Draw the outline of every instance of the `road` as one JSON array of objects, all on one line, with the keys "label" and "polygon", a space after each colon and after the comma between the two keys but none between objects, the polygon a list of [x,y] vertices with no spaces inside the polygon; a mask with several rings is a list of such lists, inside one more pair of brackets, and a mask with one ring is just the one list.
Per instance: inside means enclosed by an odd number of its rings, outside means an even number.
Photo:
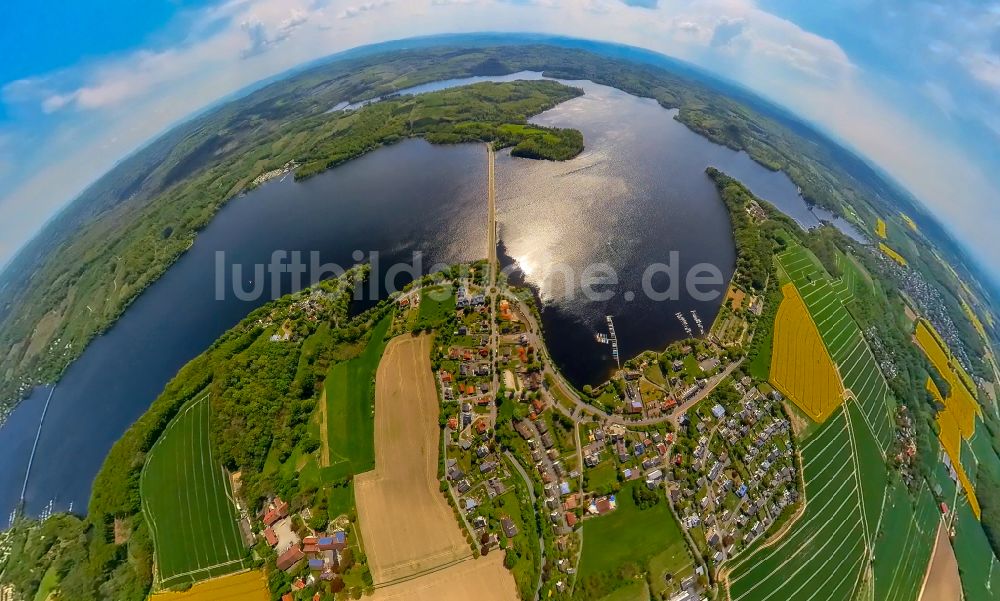
[{"label": "road", "polygon": [[[537,514],[537,501],[534,492],[534,485],[531,479],[515,456],[509,451],[505,451],[505,455],[525,482],[526,487],[532,507]],[[540,534],[538,541],[539,547],[539,575],[533,600],[538,601],[540,594],[540,590],[542,583],[542,567],[545,561],[544,552],[544,541]]]},{"label": "road", "polygon": [[[487,144],[487,155],[488,171],[487,194],[488,215],[487,224],[487,258],[489,269],[489,275],[487,292],[490,306],[490,331],[491,367],[492,377],[490,394],[495,398],[499,391],[500,375],[498,362],[499,356],[499,336],[496,316],[499,299],[497,292],[498,259],[497,254],[497,234],[495,196],[495,153],[492,144]],[[497,417],[497,409],[495,404],[490,404],[490,415],[491,423],[496,423]]]},{"label": "road", "polygon": [[487,238],[487,258],[490,270],[489,279],[489,287],[492,292],[496,285],[498,267],[497,248],[497,237],[495,191],[495,152],[491,144],[487,144],[488,176],[488,191],[487,195],[488,209]]},{"label": "road", "polygon": [[582,413],[608,422],[630,426],[656,425],[670,421],[676,424],[679,416],[706,397],[726,378],[742,364],[743,358],[728,365],[723,371],[709,379],[708,384],[693,397],[678,407],[672,414],[655,418],[627,419],[623,416],[610,414],[582,400],[574,388],[567,382],[562,374],[553,368],[554,364],[549,354],[535,317],[521,300],[512,294],[507,294],[506,298],[512,302],[527,324],[529,341],[543,358],[544,374],[551,376],[552,386],[558,389],[560,393],[574,403],[575,408],[571,411],[558,402],[554,403],[555,408],[578,422]]}]

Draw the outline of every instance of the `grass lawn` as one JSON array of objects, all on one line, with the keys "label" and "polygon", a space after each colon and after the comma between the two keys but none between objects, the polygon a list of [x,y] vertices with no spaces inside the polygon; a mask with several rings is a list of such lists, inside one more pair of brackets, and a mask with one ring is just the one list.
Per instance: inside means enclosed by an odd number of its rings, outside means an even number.
[{"label": "grass lawn", "polygon": [[692,354],[687,354],[682,359],[684,366],[683,372],[684,376],[684,381],[690,383],[704,375],[699,365],[696,357]]},{"label": "grass lawn", "polygon": [[648,586],[644,581],[637,581],[629,584],[601,598],[600,601],[647,601],[650,597]]},{"label": "grass lawn", "polygon": [[436,326],[444,322],[449,316],[453,315],[456,309],[456,301],[453,286],[447,285],[421,289],[421,298],[419,310],[419,321]]},{"label": "grass lawn", "polygon": [[161,586],[166,588],[184,585],[242,570],[250,566],[237,525],[238,516],[232,503],[228,479],[222,467],[212,459],[209,435],[210,402],[206,394],[188,404],[170,423],[151,451],[140,481],[143,512],[150,527],[156,553],[157,573]]},{"label": "grass lawn", "polygon": [[655,384],[662,386],[666,385],[666,380],[658,362],[652,362],[647,368],[644,374],[646,378]]},{"label": "grass lawn", "polygon": [[[694,564],[689,552],[687,545],[680,541],[675,540],[665,549],[651,559],[648,565],[649,571],[653,576],[653,592],[659,595],[670,586],[672,592],[678,589],[681,580],[694,570]],[[667,578],[668,574],[670,576],[669,584]]]},{"label": "grass lawn", "polygon": [[335,518],[341,515],[347,515],[352,514],[355,510],[355,500],[353,479],[344,486],[335,486],[330,489],[330,493],[328,507],[328,513],[331,518]]},{"label": "grass lawn", "polygon": [[766,382],[770,376],[771,359],[773,346],[773,337],[774,329],[770,324],[766,325],[758,322],[755,336],[761,336],[757,354],[752,358],[748,365],[748,370],[751,376],[756,380]]},{"label": "grass lawn", "polygon": [[606,460],[594,468],[589,468],[586,472],[588,480],[588,489],[596,491],[607,489],[609,490],[617,481],[617,472],[614,460]]},{"label": "grass lawn", "polygon": [[663,574],[669,572],[677,577],[690,569],[693,563],[688,553],[683,535],[669,508],[665,498],[652,507],[641,510],[633,503],[632,488],[645,485],[640,481],[632,481],[624,486],[616,497],[617,509],[609,514],[584,521],[584,544],[579,573],[581,580],[608,572],[613,572],[629,563],[638,565],[644,572],[654,567]]},{"label": "grass lawn", "polygon": [[364,350],[355,358],[333,365],[328,373],[325,383],[327,403],[327,431],[330,453],[330,467],[324,470],[324,477],[332,479],[342,478],[374,469],[374,420],[373,405],[374,377],[386,344],[384,338],[391,322],[391,315],[387,315],[372,329],[370,338]]}]

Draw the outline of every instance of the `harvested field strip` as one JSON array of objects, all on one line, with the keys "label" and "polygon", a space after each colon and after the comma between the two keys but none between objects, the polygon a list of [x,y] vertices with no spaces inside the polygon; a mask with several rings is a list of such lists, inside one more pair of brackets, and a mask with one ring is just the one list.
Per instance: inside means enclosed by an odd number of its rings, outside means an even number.
[{"label": "harvested field strip", "polygon": [[264,575],[258,571],[249,571],[238,574],[234,574],[198,584],[183,592],[175,592],[157,593],[152,596],[152,601],[269,601],[270,593]]},{"label": "harvested field strip", "polygon": [[467,601],[472,598],[478,601],[517,601],[519,597],[509,572],[503,565],[503,553],[497,552],[473,561],[465,561],[422,576],[389,586],[376,588],[372,596],[364,598],[374,601]]},{"label": "harvested field strip", "polygon": [[152,533],[160,588],[172,588],[240,571],[250,567],[237,524],[238,517],[231,496],[228,478],[221,465],[215,463],[211,455],[209,398],[206,394],[187,405],[170,423],[150,452],[140,480],[140,487],[143,511]]},{"label": "harvested field strip", "polygon": [[376,586],[397,582],[453,564],[470,556],[471,551],[444,496],[439,490],[437,472],[440,432],[438,425],[439,406],[430,361],[430,336],[413,337],[405,335],[390,341],[378,365],[376,380],[375,444],[376,469],[355,477],[355,494],[358,517],[371,572]]},{"label": "harvested field strip", "polygon": [[773,385],[796,404],[805,414],[818,423],[822,423],[843,403],[843,389],[839,376],[802,299],[793,284],[786,284],[782,290],[784,297],[777,314],[774,332],[770,380]]}]

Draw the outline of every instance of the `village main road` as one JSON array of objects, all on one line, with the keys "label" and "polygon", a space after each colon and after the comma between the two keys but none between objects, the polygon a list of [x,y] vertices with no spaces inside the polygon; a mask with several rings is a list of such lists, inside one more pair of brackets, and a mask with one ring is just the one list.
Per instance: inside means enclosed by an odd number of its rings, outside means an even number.
[{"label": "village main road", "polygon": [[676,424],[679,416],[708,396],[717,386],[743,363],[743,357],[730,364],[721,372],[710,378],[707,385],[691,398],[678,407],[671,415],[654,418],[626,419],[619,415],[610,414],[582,400],[572,385],[567,382],[562,374],[554,369],[552,360],[549,354],[536,319],[525,304],[517,297],[508,293],[507,298],[516,304],[518,312],[528,323],[528,335],[529,341],[543,357],[543,375],[552,376],[546,379],[566,398],[572,401],[575,408],[571,411],[556,400],[555,407],[573,420],[579,422],[583,414],[611,423],[627,426],[641,426],[661,424],[670,421]]},{"label": "village main road", "polygon": [[495,288],[496,284],[498,267],[497,248],[497,240],[495,178],[495,152],[491,144],[487,144],[488,177],[487,184],[488,191],[487,196],[488,211],[487,228],[487,258],[490,270],[488,283],[491,290]]},{"label": "village main road", "polygon": [[[490,307],[490,337],[489,344],[492,364],[491,368],[492,376],[490,394],[495,398],[499,391],[499,336],[496,315],[499,298],[497,291],[497,276],[498,268],[497,245],[497,234],[495,192],[495,153],[492,144],[487,143],[487,207],[488,211],[487,226],[487,256],[489,275],[487,291]],[[490,406],[490,422],[496,424],[498,412],[494,402]]]}]

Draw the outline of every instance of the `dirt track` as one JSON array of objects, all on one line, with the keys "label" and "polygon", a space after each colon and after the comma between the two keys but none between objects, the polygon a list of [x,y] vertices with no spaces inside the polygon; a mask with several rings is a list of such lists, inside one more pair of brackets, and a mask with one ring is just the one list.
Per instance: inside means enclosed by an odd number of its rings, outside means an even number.
[{"label": "dirt track", "polygon": [[357,510],[370,569],[376,586],[411,577],[471,556],[471,551],[445,498],[439,490],[437,471],[439,445],[438,402],[430,364],[430,336],[416,337],[406,335],[392,340],[387,347],[376,372],[375,432],[376,470],[358,476],[355,480]]},{"label": "dirt track", "polygon": [[959,601],[962,597],[962,590],[957,561],[946,532],[944,528],[939,528],[936,544],[932,560],[928,570],[922,594],[919,601]]},{"label": "dirt track", "polygon": [[437,572],[427,574],[412,580],[377,589],[372,597],[373,601],[464,601],[471,599],[478,601],[515,601],[519,599],[513,578],[503,565],[503,553],[498,551],[473,561],[465,561]]}]

